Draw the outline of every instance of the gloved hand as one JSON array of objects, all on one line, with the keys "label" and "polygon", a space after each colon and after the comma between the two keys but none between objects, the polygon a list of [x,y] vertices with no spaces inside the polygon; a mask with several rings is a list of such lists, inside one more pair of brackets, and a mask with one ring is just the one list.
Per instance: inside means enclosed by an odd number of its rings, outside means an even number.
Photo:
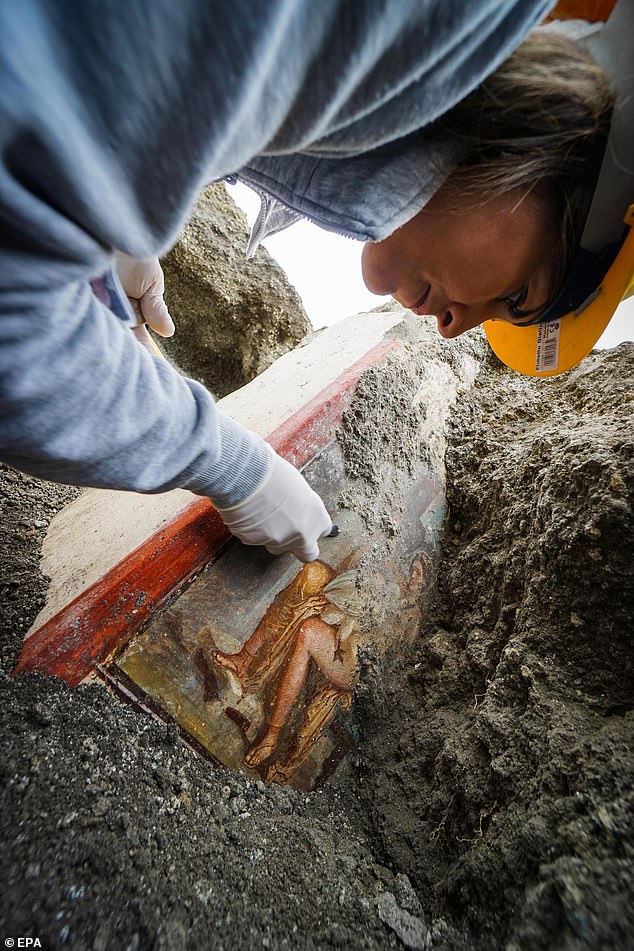
[{"label": "gloved hand", "polygon": [[[116,252],[117,270],[123,288],[139,316],[140,320],[148,325],[161,336],[166,337],[173,335],[175,327],[164,300],[164,276],[158,258],[140,260],[129,256],[121,252]],[[149,336],[143,327],[144,336]]]},{"label": "gloved hand", "polygon": [[312,490],[298,470],[267,446],[270,454],[269,468],[260,486],[245,501],[229,508],[217,510],[230,531],[246,545],[264,545],[272,555],[290,551],[301,561],[310,562],[319,557],[318,540],[330,533],[332,526],[331,520],[320,497]]}]

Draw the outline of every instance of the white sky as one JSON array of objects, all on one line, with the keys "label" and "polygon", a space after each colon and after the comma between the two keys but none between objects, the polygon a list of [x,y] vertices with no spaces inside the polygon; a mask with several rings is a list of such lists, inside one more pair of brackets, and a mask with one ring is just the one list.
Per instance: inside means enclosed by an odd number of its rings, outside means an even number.
[{"label": "white sky", "polygon": [[[300,221],[285,231],[265,240],[264,245],[271,255],[277,260],[300,295],[307,313],[315,329],[332,325],[344,317],[370,310],[388,299],[371,294],[362,282],[360,262],[362,243],[326,232],[307,221]],[[624,340],[634,340],[634,296],[622,303],[597,344],[597,348],[613,347]],[[228,188],[231,196],[247,215],[250,226],[253,222],[259,209],[259,198],[247,187],[239,184]]]}]

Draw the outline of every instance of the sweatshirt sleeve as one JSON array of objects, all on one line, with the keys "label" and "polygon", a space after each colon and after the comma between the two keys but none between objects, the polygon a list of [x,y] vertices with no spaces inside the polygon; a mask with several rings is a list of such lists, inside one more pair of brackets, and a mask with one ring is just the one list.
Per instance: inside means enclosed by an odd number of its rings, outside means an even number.
[{"label": "sweatshirt sleeve", "polygon": [[142,492],[160,492],[179,486],[213,499],[221,508],[239,503],[258,486],[268,465],[264,442],[218,410],[211,395],[203,386],[178,374],[165,360],[150,355],[112,313],[95,298],[87,281],[79,280],[55,289],[4,291],[0,296],[0,458],[36,476],[71,484],[127,489]]},{"label": "sweatshirt sleeve", "polygon": [[114,247],[148,257],[172,242],[200,183],[205,143],[189,148],[178,139],[179,91],[161,97],[162,112],[150,98],[164,92],[172,62],[163,56],[159,75],[147,76],[132,57],[125,71],[108,57],[121,56],[130,37],[140,37],[138,23],[118,23],[111,9],[104,8],[103,27],[91,22],[85,6],[44,5],[29,0],[0,12],[0,459],[34,475],[71,484],[158,493],[179,486],[209,497],[222,508],[240,503],[259,485],[269,464],[264,441],[219,412],[209,391],[140,347],[131,332],[94,297],[88,283],[111,266]]}]

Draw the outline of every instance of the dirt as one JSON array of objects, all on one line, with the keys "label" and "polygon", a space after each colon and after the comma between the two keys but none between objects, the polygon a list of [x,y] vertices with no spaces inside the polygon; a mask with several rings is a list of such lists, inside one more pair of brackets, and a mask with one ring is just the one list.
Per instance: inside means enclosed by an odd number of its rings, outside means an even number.
[{"label": "dirt", "polygon": [[44,603],[47,585],[39,570],[40,549],[51,518],[63,507],[79,495],[80,489],[37,480],[0,463],[0,665],[5,672],[11,670],[17,660],[22,640]]},{"label": "dirt", "polygon": [[183,744],[175,730],[123,706],[99,683],[72,690],[60,681],[40,675],[10,677],[23,635],[39,609],[45,583],[36,565],[44,521],[73,493],[2,469],[2,616],[0,686],[4,719],[2,761],[2,936],[39,936],[43,947],[89,949],[409,948],[460,949],[627,949],[634,924],[632,787],[632,499],[634,480],[632,345],[594,356],[560,381],[526,381],[500,368],[478,343],[442,353],[477,368],[474,386],[460,388],[445,428],[426,416],[423,369],[429,342],[407,336],[403,351],[366,377],[342,427],[341,440],[356,481],[349,503],[362,502],[370,519],[388,519],[398,478],[415,457],[446,450],[449,514],[435,593],[415,646],[388,656],[385,668],[366,658],[364,684],[353,707],[360,749],[329,785],[310,795],[249,782],[202,759]]},{"label": "dirt", "polygon": [[424,907],[463,927],[475,948],[629,948],[634,921],[632,882],[634,849],[632,780],[633,768],[634,651],[632,643],[633,579],[634,397],[631,372],[632,344],[593,357],[562,380],[528,382],[490,365],[452,416],[447,457],[449,516],[436,596],[412,657],[398,658],[383,682],[385,690],[364,693],[359,717],[374,727],[366,732],[359,782],[357,825],[382,849],[385,863],[408,874]]}]

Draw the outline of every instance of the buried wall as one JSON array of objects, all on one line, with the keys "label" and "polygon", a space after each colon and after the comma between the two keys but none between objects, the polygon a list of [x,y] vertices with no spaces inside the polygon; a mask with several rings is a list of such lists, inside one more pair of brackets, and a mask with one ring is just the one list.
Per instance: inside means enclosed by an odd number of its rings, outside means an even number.
[{"label": "buried wall", "polygon": [[[422,616],[422,635],[396,650],[361,650],[361,680],[353,713],[359,747],[330,783],[311,795],[250,781],[220,769],[180,745],[177,733],[122,706],[100,686],[69,688],[41,675],[1,680],[7,730],[4,737],[3,878],[5,933],[49,935],[50,946],[170,948],[216,947],[397,948],[626,947],[632,925],[629,886],[632,840],[626,781],[631,775],[631,695],[625,679],[629,661],[626,619],[631,613],[631,527],[632,457],[627,348],[598,356],[560,382],[536,383],[512,377],[488,361],[478,336],[449,344],[407,322],[400,331],[404,347],[364,375],[337,434],[349,484],[338,503],[359,514],[374,540],[362,553],[366,578],[378,577],[397,548],[406,507],[405,487],[420,467],[446,457],[449,514],[434,594],[422,605],[415,583],[407,596]],[[18,632],[8,628],[3,642],[7,656],[17,648]]]}]

